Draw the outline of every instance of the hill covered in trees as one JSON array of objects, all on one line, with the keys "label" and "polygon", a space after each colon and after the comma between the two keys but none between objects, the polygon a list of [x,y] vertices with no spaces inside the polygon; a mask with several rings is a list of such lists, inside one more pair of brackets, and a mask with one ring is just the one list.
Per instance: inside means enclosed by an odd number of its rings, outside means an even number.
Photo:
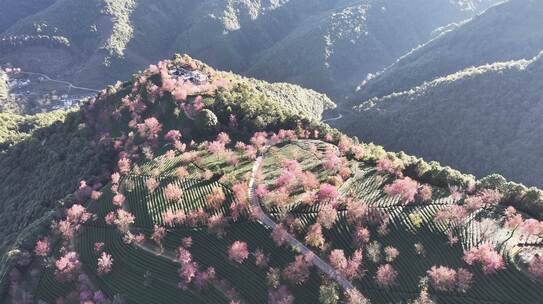
[{"label": "hill covered in trees", "polygon": [[214,0],[200,1],[176,0],[162,1],[130,0],[114,1],[83,0],[25,1],[5,1],[1,2],[0,47],[0,63],[11,63],[28,71],[45,73],[54,78],[68,80],[83,86],[99,88],[118,79],[127,78],[133,72],[176,52],[188,53],[221,69],[230,69],[238,73],[255,76],[265,80],[293,82],[341,98],[351,92],[362,77],[382,69],[413,48],[429,39],[436,28],[471,17],[498,1],[421,1],[348,0],[334,1],[321,0],[309,2],[300,0],[282,1],[220,1]]},{"label": "hill covered in trees", "polygon": [[532,185],[542,186],[540,175],[543,165],[539,158],[543,131],[540,127],[540,118],[543,113],[541,108],[543,85],[543,56],[539,55],[533,59],[491,64],[475,68],[469,68],[460,72],[428,82],[409,90],[370,100],[355,108],[357,113],[344,128],[346,132],[383,145],[388,149],[405,151],[429,159],[437,160],[454,166],[462,170],[481,176],[493,173],[498,173],[517,181]]},{"label": "hill covered in trees", "polygon": [[[82,179],[98,185],[111,166],[115,155],[114,151],[99,144],[108,137],[100,138],[100,133],[90,128],[85,122],[84,112],[79,110],[71,110],[67,112],[59,111],[31,116],[24,116],[2,113],[0,129],[0,163],[5,173],[0,179],[2,197],[4,198],[0,215],[2,219],[2,241],[0,245],[0,252],[5,262],[7,252],[24,240],[24,236],[49,225],[48,219],[56,214],[50,210],[63,204],[62,200],[76,189]],[[278,84],[277,86],[227,73],[219,72],[201,63],[188,59],[206,77],[219,78],[232,85],[231,90],[225,90],[218,94],[209,96],[204,102],[216,101],[217,106],[221,105],[224,117],[218,117],[207,110],[192,118],[202,132],[194,135],[195,139],[205,135],[206,126],[212,129],[219,119],[229,119],[228,111],[244,112],[244,117],[239,117],[240,125],[237,131],[241,133],[247,128],[265,128],[284,123],[293,117],[300,115],[318,120],[323,110],[334,105],[330,100],[318,93],[302,89],[294,85]],[[112,93],[127,85],[119,83],[115,87],[111,86],[101,94],[121,103],[119,94]],[[194,94],[198,91],[180,91],[179,99],[185,94]],[[200,87],[209,91],[209,85]]]},{"label": "hill covered in trees", "polygon": [[461,71],[467,68],[512,60],[530,59],[537,55],[543,48],[543,32],[539,30],[543,25],[543,2],[534,0],[510,0],[502,3],[469,20],[445,29],[438,36],[403,56],[396,62],[379,73],[363,81],[357,93],[352,99],[352,103],[357,104],[373,97],[381,97],[397,92],[406,91],[414,87],[441,77]]},{"label": "hill covered in trees", "polygon": [[0,194],[7,199],[2,206],[2,301],[8,303],[40,302],[139,303],[292,303],[367,303],[400,302],[429,303],[534,302],[541,298],[543,267],[538,239],[542,233],[543,191],[505,181],[500,175],[481,179],[401,153],[387,153],[382,147],[357,141],[318,121],[321,107],[327,104],[320,94],[283,84],[273,85],[217,71],[184,55],[152,65],[126,82],[113,84],[77,109],[53,119],[40,119],[19,138],[13,136],[28,118],[13,116],[1,128],[13,142],[0,155],[0,164],[7,174],[0,176]]}]

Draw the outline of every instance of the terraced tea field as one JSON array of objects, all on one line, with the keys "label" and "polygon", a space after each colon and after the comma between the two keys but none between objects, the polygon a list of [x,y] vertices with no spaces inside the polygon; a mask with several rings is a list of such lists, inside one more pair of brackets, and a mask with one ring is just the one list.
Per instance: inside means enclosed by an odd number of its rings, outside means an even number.
[{"label": "terraced tea field", "polygon": [[[111,190],[106,188],[101,198],[87,207],[97,215],[96,219],[85,224],[74,244],[95,287],[101,289],[110,297],[120,295],[129,303],[229,303],[232,297],[231,288],[236,290],[236,297],[244,303],[266,303],[268,294],[266,275],[267,268],[257,268],[253,254],[241,265],[228,259],[228,247],[236,240],[247,242],[250,252],[260,249],[270,256],[270,266],[281,270],[294,260],[294,253],[288,248],[276,246],[270,236],[270,231],[261,224],[242,218],[236,222],[229,220],[225,235],[220,237],[210,233],[205,226],[179,225],[168,230],[161,250],[149,240],[141,246],[125,244],[119,231],[105,223],[104,216],[114,209]],[[484,276],[479,266],[468,266],[462,259],[464,251],[482,242],[480,219],[483,213],[471,216],[465,226],[459,231],[460,239],[456,245],[447,245],[446,226],[434,223],[433,218],[439,210],[453,203],[448,190],[433,188],[433,201],[422,203],[417,201],[410,205],[404,205],[384,193],[383,186],[391,182],[391,178],[376,172],[375,168],[363,162],[352,163],[356,173],[339,188],[340,194],[353,193],[361,202],[388,214],[391,221],[388,234],[381,236],[373,228],[370,235],[383,246],[394,246],[401,254],[392,264],[399,274],[397,284],[387,289],[380,288],[375,282],[376,269],[381,263],[373,263],[364,251],[365,275],[352,283],[375,303],[404,303],[418,296],[420,280],[433,265],[442,265],[454,268],[465,267],[474,274],[474,284],[467,293],[431,291],[436,303],[541,303],[543,284],[532,279],[514,265],[508,263],[506,269],[490,276]],[[229,166],[213,157],[204,155],[203,164],[191,168],[191,173],[185,180],[175,177],[175,169],[183,162],[177,158],[142,165],[138,174],[131,174],[122,181],[126,198],[125,207],[136,216],[136,223],[130,228],[133,233],[142,233],[149,239],[155,225],[164,225],[162,214],[168,210],[182,210],[187,214],[200,209],[210,213],[229,216],[230,211],[228,207],[234,198],[230,189],[215,177],[207,181],[199,178],[198,170],[217,167],[230,174],[241,176],[250,171],[250,162],[246,161],[235,167]],[[320,152],[330,145],[314,141],[302,141],[273,147],[264,162],[263,174],[266,184],[271,185],[279,174],[281,160],[303,155],[302,167],[315,173],[321,181],[327,179],[327,173],[321,169],[318,155],[308,155],[308,143],[317,145]],[[202,269],[214,267],[218,277],[229,283],[215,283],[201,291],[193,287],[185,290],[178,288],[180,267],[173,257],[183,238],[191,236],[193,242],[190,251]],[[323,231],[330,248],[343,249],[349,257],[355,249],[353,240],[354,228],[346,221],[346,210],[340,210],[338,219],[332,229]],[[295,193],[284,209],[272,208],[269,213],[279,222],[281,213],[287,212],[299,220],[303,228],[297,235],[299,240],[303,240],[309,226],[315,222],[320,206],[316,204],[310,207],[301,206]],[[322,277],[313,270],[309,280],[300,287],[289,286],[298,303],[317,303]],[[64,286],[56,281],[52,270],[45,270],[42,276],[37,294],[40,299],[50,302],[67,292],[70,286]],[[104,250],[114,256],[113,272],[102,276],[95,274],[97,254],[93,250],[95,242],[105,242]],[[206,202],[206,197],[214,187],[221,187],[227,199],[220,208],[212,209]],[[183,199],[177,202],[168,202],[164,197],[164,188],[171,183],[180,187],[184,193]],[[144,185],[151,171],[158,167],[161,173],[156,179],[160,185],[152,193]],[[486,212],[485,217],[503,218],[503,211],[500,206]],[[502,244],[504,255],[509,254],[517,239],[513,238]],[[503,243],[503,234],[498,234],[490,240],[496,244]],[[420,255],[415,250],[415,243],[424,245],[424,254]],[[411,221],[413,213],[420,219],[419,225]]]}]

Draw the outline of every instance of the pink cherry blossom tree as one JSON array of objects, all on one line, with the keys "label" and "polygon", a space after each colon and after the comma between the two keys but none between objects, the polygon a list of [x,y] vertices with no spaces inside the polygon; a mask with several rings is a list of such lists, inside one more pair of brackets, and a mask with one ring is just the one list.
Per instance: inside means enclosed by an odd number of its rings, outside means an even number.
[{"label": "pink cherry blossom tree", "polygon": [[169,201],[180,201],[183,195],[183,190],[176,185],[169,183],[164,190],[164,192],[165,198]]},{"label": "pink cherry blossom tree", "polygon": [[310,268],[311,264],[310,260],[305,257],[307,256],[302,255],[298,255],[295,257],[295,261],[290,264],[283,270],[282,274],[285,279],[295,284],[300,285],[304,283],[309,277],[310,273]]},{"label": "pink cherry blossom tree", "polygon": [[375,278],[378,285],[382,288],[389,288],[395,284],[398,276],[398,272],[393,268],[391,264],[386,264],[378,267]]},{"label": "pink cherry blossom tree", "polygon": [[48,256],[51,250],[49,238],[47,237],[45,237],[37,241],[36,246],[35,244],[34,252],[37,256],[46,257]]},{"label": "pink cherry blossom tree", "polygon": [[112,271],[113,261],[114,261],[111,255],[103,251],[101,255],[98,259],[97,264],[97,273],[101,275],[103,275],[107,274]]},{"label": "pink cherry blossom tree", "polygon": [[384,187],[385,193],[391,197],[395,197],[399,198],[401,202],[407,204],[415,201],[415,196],[417,195],[419,186],[417,182],[408,177],[405,177],[400,179],[396,179],[393,183]]},{"label": "pink cherry blossom tree", "polygon": [[323,227],[327,229],[331,229],[338,218],[337,211],[332,204],[321,204],[321,208],[318,213],[317,222],[320,223]]},{"label": "pink cherry blossom tree", "polygon": [[500,270],[505,268],[503,257],[488,243],[484,243],[478,247],[473,248],[468,251],[464,253],[464,260],[467,264],[472,265],[476,263],[480,263],[485,274],[493,274]]},{"label": "pink cherry blossom tree", "polygon": [[236,241],[229,247],[228,252],[229,259],[233,261],[241,264],[242,263],[248,258],[249,254],[247,243],[240,241]]}]

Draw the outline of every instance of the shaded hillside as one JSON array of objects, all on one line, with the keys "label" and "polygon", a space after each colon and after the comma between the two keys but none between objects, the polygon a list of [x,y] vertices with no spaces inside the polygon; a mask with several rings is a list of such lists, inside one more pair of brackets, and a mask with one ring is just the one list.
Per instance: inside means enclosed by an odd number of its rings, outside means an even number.
[{"label": "shaded hillside", "polygon": [[434,39],[404,56],[395,63],[386,69],[378,76],[364,82],[359,91],[354,97],[353,103],[357,104],[373,97],[380,97],[396,92],[404,91],[428,81],[454,73],[469,67],[511,60],[529,59],[537,55],[543,48],[543,17],[543,2],[535,0],[511,0],[491,8],[484,13],[463,24],[446,31]]},{"label": "shaded hillside", "polygon": [[513,61],[472,68],[429,82],[405,92],[397,93],[381,98],[373,98],[355,109],[359,112],[342,123],[347,133],[381,144],[392,150],[401,150],[430,159],[434,159],[480,176],[496,172],[514,180],[531,185],[542,186],[541,175],[543,164],[540,157],[542,149],[543,133],[541,117],[543,117],[542,99],[543,85],[543,56],[540,55],[532,60]]},{"label": "shaded hillside", "polygon": [[248,71],[252,75],[274,81],[278,80],[299,83],[308,87],[321,89],[335,97],[345,96],[351,93],[362,76],[379,71],[413,48],[427,41],[434,29],[472,16],[476,8],[463,10],[455,3],[444,1],[381,1],[358,1],[313,17],[295,29],[280,41],[261,53]]},{"label": "shaded hillside", "polygon": [[57,0],[23,0],[25,1],[17,0],[2,0],[0,3],[0,32],[4,32],[8,28],[18,21],[26,17],[34,14],[46,8]]},{"label": "shaded hillside", "polygon": [[[336,96],[343,96],[352,90],[360,78],[368,73],[378,71],[391,63],[399,56],[428,39],[435,28],[470,17],[495,1],[417,1],[351,0],[331,1],[321,0],[309,2],[300,0],[284,1],[224,1],[212,0],[200,1],[178,0],[160,1],[140,0],[106,1],[58,0],[52,4],[26,11],[29,15],[0,32],[0,62],[9,62],[28,71],[45,73],[55,78],[96,89],[119,78],[126,78],[133,72],[176,52],[188,53],[217,67],[256,76],[265,80],[294,82]],[[5,11],[19,8],[8,4]]]}]

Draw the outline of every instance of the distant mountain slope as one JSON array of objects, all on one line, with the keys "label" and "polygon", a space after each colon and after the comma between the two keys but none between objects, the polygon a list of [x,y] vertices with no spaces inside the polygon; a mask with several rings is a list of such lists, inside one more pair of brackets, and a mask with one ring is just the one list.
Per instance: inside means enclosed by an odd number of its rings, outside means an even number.
[{"label": "distant mountain slope", "polygon": [[463,24],[441,34],[441,35],[403,57],[376,77],[364,83],[352,101],[359,103],[372,97],[380,97],[396,92],[404,91],[428,81],[457,72],[469,67],[511,60],[528,59],[537,55],[543,48],[543,2],[536,0],[511,0],[493,7],[482,14]]},{"label": "distant mountain slope", "polygon": [[[498,0],[478,1],[431,1],[349,0],[333,1],[321,0],[308,2],[304,0],[274,1],[247,0],[243,1],[206,0],[202,1],[180,0],[159,1],[143,0],[58,0],[50,5],[36,6],[32,10],[20,8],[29,16],[19,20],[0,32],[0,62],[8,62],[34,72],[44,72],[58,79],[69,79],[77,84],[97,88],[121,78],[126,78],[133,72],[176,52],[188,53],[219,68],[256,76],[265,80],[294,82],[337,96],[342,96],[355,87],[360,77],[379,70],[390,64],[399,56],[428,39],[435,28],[470,17]],[[19,7],[2,3],[6,12]]]},{"label": "distant mountain slope", "polygon": [[541,178],[543,163],[541,156],[543,149],[543,54],[533,59],[494,64],[469,69],[429,82],[405,92],[397,93],[381,98],[375,98],[356,108],[360,112],[346,119],[344,129],[348,133],[383,145],[388,149],[399,150],[442,162],[480,176],[495,172],[524,183],[539,186],[543,185]]},{"label": "distant mountain slope", "polygon": [[36,13],[44,9],[55,2],[57,0],[0,0],[0,32],[2,32],[18,21],[26,17]]},{"label": "distant mountain slope", "polygon": [[323,89],[336,97],[352,92],[361,76],[381,70],[402,55],[418,45],[427,41],[434,29],[472,16],[479,9],[469,6],[464,7],[456,2],[415,0],[387,1],[358,1],[314,17],[295,29],[279,42],[262,52],[249,70],[250,74],[275,81],[279,80],[300,83],[307,87]]}]

